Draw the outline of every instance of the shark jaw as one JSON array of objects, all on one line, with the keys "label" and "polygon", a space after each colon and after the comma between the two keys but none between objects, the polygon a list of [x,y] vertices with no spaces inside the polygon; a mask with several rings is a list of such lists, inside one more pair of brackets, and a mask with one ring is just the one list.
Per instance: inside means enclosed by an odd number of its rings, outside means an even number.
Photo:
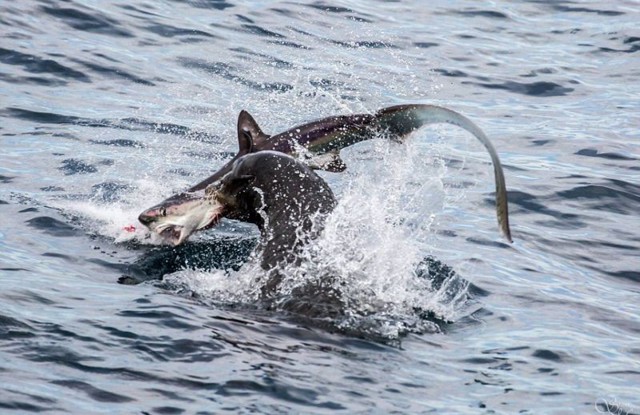
[{"label": "shark jaw", "polygon": [[185,193],[172,198],[173,200],[151,208],[142,213],[139,217],[139,221],[161,237],[165,241],[174,246],[182,244],[194,232],[211,228],[220,221],[224,213],[224,205],[218,202],[216,198],[200,196],[190,193]]}]

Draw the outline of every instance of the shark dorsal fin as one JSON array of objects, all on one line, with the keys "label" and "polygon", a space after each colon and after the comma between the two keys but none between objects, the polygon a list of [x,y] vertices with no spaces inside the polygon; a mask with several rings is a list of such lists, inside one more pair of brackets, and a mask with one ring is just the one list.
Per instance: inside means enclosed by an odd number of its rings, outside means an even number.
[{"label": "shark dorsal fin", "polygon": [[248,111],[242,110],[239,115],[237,128],[238,132],[239,154],[247,154],[252,152],[254,144],[258,138],[268,138],[267,134],[264,134],[257,123]]}]

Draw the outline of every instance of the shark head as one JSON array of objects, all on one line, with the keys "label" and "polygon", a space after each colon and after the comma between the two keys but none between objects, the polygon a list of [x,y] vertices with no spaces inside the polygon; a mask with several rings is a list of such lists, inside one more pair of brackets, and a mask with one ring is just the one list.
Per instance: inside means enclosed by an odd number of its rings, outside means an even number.
[{"label": "shark head", "polygon": [[146,210],[139,215],[138,220],[153,232],[157,233],[166,241],[174,246],[182,244],[194,232],[207,229],[216,225],[224,215],[224,206],[213,198],[206,197],[200,193],[182,193],[173,196],[159,204]]},{"label": "shark head", "polygon": [[[217,183],[229,172],[236,161],[243,156],[254,151],[254,141],[263,142],[269,138],[260,128],[251,115],[243,110],[238,117],[238,154],[211,176],[190,188],[185,192],[177,194],[146,210],[139,215],[138,220],[150,230],[158,234],[166,241],[175,246],[182,244],[194,232],[211,228],[217,224],[223,215],[224,206],[212,196],[213,183]],[[202,193],[207,188],[207,194]]]}]

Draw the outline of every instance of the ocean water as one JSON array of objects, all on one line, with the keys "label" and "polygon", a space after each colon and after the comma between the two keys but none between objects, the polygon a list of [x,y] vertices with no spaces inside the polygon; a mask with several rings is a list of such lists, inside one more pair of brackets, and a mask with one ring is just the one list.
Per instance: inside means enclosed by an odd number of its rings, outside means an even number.
[{"label": "ocean water", "polygon": [[[640,4],[636,1],[328,1],[288,2],[205,0],[130,1],[26,1],[0,3],[0,366],[0,412],[177,414],[262,413],[640,414]],[[228,221],[177,248],[165,247],[135,220],[144,209],[206,177],[236,152],[236,114],[247,109],[268,134],[329,115],[371,112],[386,106],[416,102],[443,105],[467,115],[490,136],[503,162],[509,194],[513,245],[498,233],[493,204],[493,175],[485,149],[464,131],[446,125],[422,128],[401,144],[381,138],[344,149],[345,173],[322,173],[340,201],[302,269],[290,269],[290,284],[329,273],[341,277],[349,307],[343,316],[321,322],[279,310],[263,310],[255,299],[255,279],[260,272],[251,253],[258,235],[253,227]]]}]

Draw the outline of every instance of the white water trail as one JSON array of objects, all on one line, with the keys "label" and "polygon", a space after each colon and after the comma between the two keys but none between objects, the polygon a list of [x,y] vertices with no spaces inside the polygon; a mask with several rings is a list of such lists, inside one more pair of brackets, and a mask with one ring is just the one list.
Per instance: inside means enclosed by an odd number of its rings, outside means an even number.
[{"label": "white water trail", "polygon": [[138,179],[129,184],[136,190],[128,191],[124,197],[116,201],[102,201],[96,196],[87,200],[61,199],[50,200],[48,203],[62,210],[66,215],[70,215],[79,220],[83,227],[98,235],[112,239],[114,243],[122,243],[134,241],[152,245],[160,245],[165,243],[161,237],[138,222],[138,215],[149,206],[149,200],[155,200],[160,201],[169,196],[171,191],[157,182],[146,179]]}]

